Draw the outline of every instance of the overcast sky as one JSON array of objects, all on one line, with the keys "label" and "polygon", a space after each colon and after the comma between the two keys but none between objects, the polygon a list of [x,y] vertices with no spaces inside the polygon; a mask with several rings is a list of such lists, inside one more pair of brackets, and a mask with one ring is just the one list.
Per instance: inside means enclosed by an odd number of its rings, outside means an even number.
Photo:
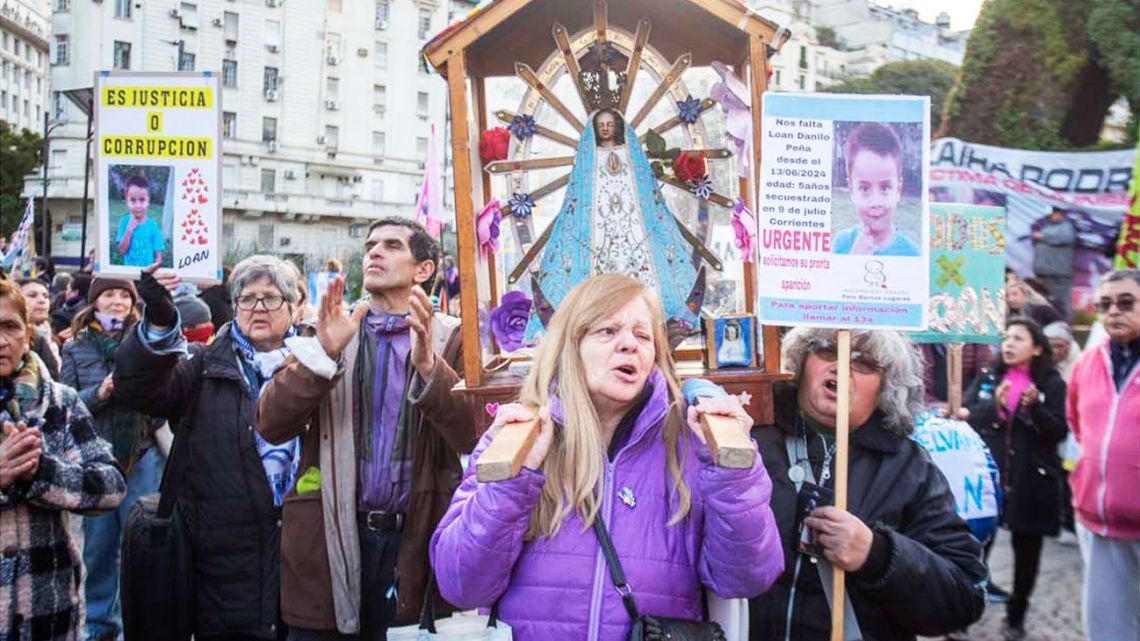
[{"label": "overcast sky", "polygon": [[951,17],[951,28],[955,30],[964,30],[972,27],[982,4],[984,0],[872,0],[878,4],[900,8],[913,8],[917,10],[924,21],[933,22],[938,13],[947,12]]}]

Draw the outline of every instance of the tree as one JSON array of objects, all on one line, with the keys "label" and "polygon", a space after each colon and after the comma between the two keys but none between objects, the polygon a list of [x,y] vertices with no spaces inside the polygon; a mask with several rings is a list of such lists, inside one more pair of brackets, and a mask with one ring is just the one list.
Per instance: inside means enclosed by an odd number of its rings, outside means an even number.
[{"label": "tree", "polygon": [[969,39],[961,74],[946,105],[943,133],[978,143],[1033,149],[1066,149],[1096,145],[1110,104],[1123,94],[1136,114],[1140,108],[1140,81],[1135,70],[1140,69],[1140,4],[1133,0],[1090,0],[1078,3],[1065,0],[990,0],[984,5]]},{"label": "tree", "polygon": [[43,142],[40,136],[26,129],[18,133],[14,132],[7,122],[0,121],[0,233],[9,237],[18,225],[26,206],[21,196],[24,186],[24,176],[39,166],[42,161]]},{"label": "tree", "polygon": [[954,65],[938,60],[915,60],[888,63],[875,70],[869,77],[852,79],[824,89],[824,91],[834,93],[887,94],[926,95],[931,98],[931,126],[933,131],[940,126],[943,104],[954,82],[957,70]]}]

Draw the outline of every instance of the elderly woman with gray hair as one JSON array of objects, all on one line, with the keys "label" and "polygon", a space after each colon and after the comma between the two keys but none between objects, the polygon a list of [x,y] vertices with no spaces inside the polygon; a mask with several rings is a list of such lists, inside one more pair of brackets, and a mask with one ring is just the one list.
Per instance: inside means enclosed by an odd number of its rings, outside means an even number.
[{"label": "elderly woman with gray hair", "polygon": [[773,484],[771,504],[784,547],[785,572],[771,590],[750,601],[750,635],[752,639],[828,640],[830,633],[830,592],[833,567],[846,571],[845,637],[868,641],[909,639],[946,634],[975,622],[983,613],[986,570],[981,560],[981,547],[956,513],[952,491],[923,448],[910,438],[915,417],[923,408],[923,364],[916,346],[899,332],[852,332],[848,510],[833,507],[838,365],[835,330],[798,328],[788,333],[782,343],[783,367],[795,377],[791,383],[778,384],[774,390],[775,424],[752,430]]},{"label": "elderly woman with gray hair", "polygon": [[179,284],[176,277],[144,274],[138,282],[139,295],[146,304],[144,318],[119,348],[114,376],[115,398],[147,414],[167,418],[175,433],[171,469],[179,448],[185,448],[188,462],[177,505],[188,531],[194,568],[195,613],[194,634],[197,639],[271,639],[284,637],[279,621],[279,550],[281,498],[297,479],[298,444],[295,440],[274,446],[263,440],[253,426],[254,410],[262,388],[289,355],[298,290],[297,271],[276,257],[260,255],[247,258],[236,265],[229,280],[236,311],[235,319],[219,329],[213,344],[188,344],[181,331],[181,321],[170,291]]}]

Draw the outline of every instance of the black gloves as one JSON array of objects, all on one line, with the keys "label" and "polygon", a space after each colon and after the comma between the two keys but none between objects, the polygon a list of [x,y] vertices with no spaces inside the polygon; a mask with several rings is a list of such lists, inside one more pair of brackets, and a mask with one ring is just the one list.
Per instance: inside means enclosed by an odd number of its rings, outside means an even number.
[{"label": "black gloves", "polygon": [[156,280],[151,273],[142,273],[136,284],[136,288],[142,301],[145,305],[144,315],[151,324],[162,327],[171,327],[177,323],[179,316],[170,291]]}]

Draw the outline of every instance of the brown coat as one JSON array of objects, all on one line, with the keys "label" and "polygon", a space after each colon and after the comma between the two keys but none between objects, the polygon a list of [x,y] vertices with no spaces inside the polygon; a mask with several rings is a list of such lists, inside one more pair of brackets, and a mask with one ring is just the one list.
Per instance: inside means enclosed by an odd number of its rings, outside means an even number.
[{"label": "brown coat", "polygon": [[[344,349],[342,366],[331,380],[320,376],[292,357],[259,395],[257,429],[268,441],[279,443],[301,434],[302,442],[299,474],[313,466],[321,469],[321,489],[298,496],[294,489],[284,499],[281,544],[281,603],[284,622],[294,626],[354,633],[360,629],[361,576],[359,539],[356,527],[356,481],[359,463],[353,443],[352,374],[355,369],[358,336]],[[437,314],[432,332],[438,359],[426,382],[409,366],[404,390],[409,404],[402,414],[414,439],[410,503],[399,545],[396,569],[398,587],[397,622],[418,621],[429,572],[428,546],[432,533],[442,517],[461,478],[459,453],[469,453],[477,442],[472,410],[464,400],[451,394],[451,388],[461,379],[462,365],[460,332]]]}]

